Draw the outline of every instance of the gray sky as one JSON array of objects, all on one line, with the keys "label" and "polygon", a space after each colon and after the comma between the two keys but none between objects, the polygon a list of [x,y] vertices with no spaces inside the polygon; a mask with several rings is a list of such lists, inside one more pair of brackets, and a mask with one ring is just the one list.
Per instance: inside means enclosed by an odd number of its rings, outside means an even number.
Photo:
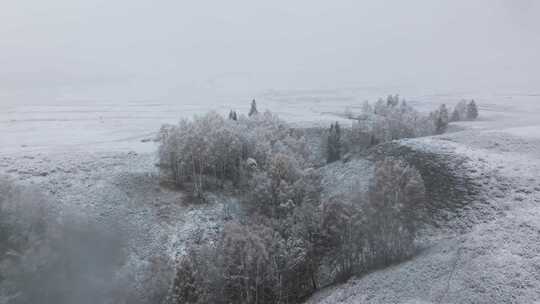
[{"label": "gray sky", "polygon": [[328,88],[369,85],[386,86],[407,86],[447,90],[469,88],[508,88],[540,92],[540,1],[530,0],[394,0],[325,0],[220,1],[146,0],[3,0],[0,11],[0,100],[79,99],[179,99],[208,92],[249,94],[267,89]]}]

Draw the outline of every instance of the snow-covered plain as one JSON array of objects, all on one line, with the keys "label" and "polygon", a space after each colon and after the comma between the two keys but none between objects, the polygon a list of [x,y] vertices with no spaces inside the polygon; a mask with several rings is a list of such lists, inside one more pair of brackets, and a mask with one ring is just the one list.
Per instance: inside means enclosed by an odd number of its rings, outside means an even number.
[{"label": "snow-covered plain", "polygon": [[[33,103],[18,104],[9,100],[0,101],[0,129],[2,133],[0,140],[0,153],[13,152],[18,154],[35,151],[64,151],[69,150],[92,151],[123,151],[152,152],[155,148],[152,144],[140,142],[151,137],[163,123],[175,123],[182,117],[190,117],[213,110],[226,114],[231,108],[245,114],[249,108],[251,97],[235,98],[217,96],[202,100],[198,98],[174,101],[155,101],[151,100],[129,101],[95,101],[83,100],[37,101]],[[394,92],[378,88],[317,90],[265,91],[253,97],[258,100],[259,110],[269,109],[290,122],[302,124],[327,124],[331,121],[338,120],[346,121],[341,117],[347,108],[354,112],[359,109],[364,100],[374,101],[378,98]],[[441,103],[451,105],[456,103],[462,98],[475,98],[480,105],[482,120],[472,124],[462,123],[466,126],[480,129],[515,128],[511,131],[530,134],[529,129],[522,129],[537,123],[540,106],[540,94],[504,93],[491,94],[466,92],[460,93],[421,93],[413,91],[402,96],[423,111],[432,110]]]},{"label": "snow-covered plain", "polygon": [[[483,185],[483,192],[489,202],[485,212],[474,207],[463,215],[472,218],[473,227],[464,233],[452,229],[430,239],[421,253],[410,261],[352,280],[345,285],[324,290],[312,298],[308,303],[531,303],[540,297],[540,94],[499,93],[495,94],[458,93],[444,94],[421,94],[414,92],[403,97],[422,110],[430,111],[442,103],[453,105],[463,98],[474,98],[480,106],[481,119],[474,122],[460,122],[455,129],[460,131],[437,137],[413,140],[405,143],[419,149],[428,149],[448,145],[451,152],[463,155],[480,164],[479,169],[509,180],[510,188],[501,190],[487,180]],[[158,172],[154,165],[156,144],[151,140],[162,123],[175,123],[178,119],[213,110],[226,114],[231,108],[246,113],[249,107],[250,98],[240,99],[223,98],[218,100],[165,102],[147,101],[116,102],[78,101],[37,102],[33,104],[0,103],[0,174],[7,174],[21,183],[35,184],[52,197],[60,214],[70,212],[107,220],[121,218],[128,233],[132,264],[143,265],[151,260],[157,251],[173,256],[188,236],[200,227],[212,231],[223,214],[223,205],[218,203],[203,207],[182,205],[182,194],[159,187],[156,176]],[[366,98],[372,101],[391,92],[382,93],[380,89],[270,91],[256,96],[260,110],[269,109],[292,123],[305,124],[326,124],[330,121],[341,120],[346,107],[354,112]],[[339,170],[339,165],[328,170]],[[344,179],[350,173],[343,172]]]}]

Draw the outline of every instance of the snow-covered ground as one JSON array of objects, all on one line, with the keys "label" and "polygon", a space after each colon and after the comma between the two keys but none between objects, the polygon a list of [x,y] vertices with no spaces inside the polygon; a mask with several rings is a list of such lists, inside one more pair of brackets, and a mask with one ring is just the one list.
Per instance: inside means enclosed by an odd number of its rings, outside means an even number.
[{"label": "snow-covered ground", "polygon": [[[156,102],[152,101],[108,102],[75,101],[45,102],[24,105],[0,103],[0,174],[7,174],[21,183],[37,184],[46,194],[51,195],[59,214],[70,212],[103,219],[120,219],[128,235],[133,263],[149,261],[157,251],[172,255],[181,248],[187,237],[199,227],[212,230],[224,212],[218,203],[205,206],[184,206],[181,193],[160,187],[156,179],[155,155],[156,145],[150,140],[162,123],[174,123],[180,118],[215,110],[226,114],[231,108],[246,113],[251,99],[241,100],[224,99],[220,102]],[[493,172],[510,181],[510,189],[498,190],[490,181],[482,185],[490,207],[498,212],[485,217],[477,209],[464,214],[474,218],[472,229],[464,234],[448,233],[432,240],[428,247],[412,260],[352,281],[348,284],[323,291],[311,299],[311,303],[530,303],[540,295],[540,94],[475,94],[471,93],[431,94],[413,93],[405,97],[414,105],[425,111],[430,111],[442,103],[452,105],[462,98],[475,98],[480,107],[481,118],[477,121],[458,123],[466,130],[434,138],[412,140],[408,144],[420,149],[427,149],[446,144],[452,146],[452,151],[483,164],[479,169]],[[319,124],[338,119],[348,106],[353,112],[366,99],[372,100],[383,95],[380,90],[343,89],[322,91],[306,90],[266,92],[256,96],[260,110],[270,109],[289,121],[302,124]],[[345,180],[352,174],[348,171],[340,172],[340,164],[326,169],[334,170]],[[369,168],[367,164],[358,161],[357,168]]]},{"label": "snow-covered ground", "polygon": [[[47,199],[45,207],[56,221],[73,222],[83,227],[87,223],[95,223],[116,233],[119,241],[116,248],[107,249],[107,253],[118,249],[125,254],[122,264],[117,267],[118,275],[132,278],[117,282],[123,286],[121,291],[138,299],[142,303],[148,303],[146,289],[154,285],[149,280],[171,276],[173,268],[169,267],[159,274],[148,275],[153,267],[164,267],[165,264],[154,264],[160,261],[172,261],[185,247],[186,242],[196,235],[200,236],[199,231],[204,231],[203,237],[216,231],[219,222],[223,215],[223,203],[217,202],[200,206],[185,205],[183,193],[159,185],[158,171],[154,164],[155,155],[149,153],[143,154],[132,152],[92,152],[71,151],[62,153],[54,152],[26,153],[22,156],[13,154],[0,156],[0,174],[8,175],[18,184],[36,186]],[[72,279],[74,285],[86,280],[83,273],[78,273]],[[85,263],[84,256],[76,256],[72,258]]]},{"label": "snow-covered ground", "polygon": [[[248,113],[250,97],[242,98],[213,97],[205,100],[155,101],[90,101],[86,100],[40,101],[33,103],[18,104],[7,100],[0,101],[0,153],[13,152],[19,154],[38,151],[123,151],[152,152],[156,148],[152,143],[140,141],[152,137],[163,123],[176,123],[180,117],[189,117],[212,110],[225,113],[234,108],[241,113]],[[255,95],[260,110],[269,109],[288,121],[303,124],[327,124],[334,120],[343,120],[338,114],[343,114],[348,107],[352,111],[358,110],[364,100],[375,101],[378,97],[395,92],[376,88],[320,90],[268,91]],[[452,106],[462,98],[475,98],[479,104],[482,115],[482,121],[464,125],[479,129],[514,128],[512,132],[531,133],[528,129],[521,128],[537,123],[540,106],[540,94],[499,93],[495,94],[459,92],[449,94],[412,92],[408,95],[396,89],[412,104],[425,111],[432,110],[442,102]]]}]

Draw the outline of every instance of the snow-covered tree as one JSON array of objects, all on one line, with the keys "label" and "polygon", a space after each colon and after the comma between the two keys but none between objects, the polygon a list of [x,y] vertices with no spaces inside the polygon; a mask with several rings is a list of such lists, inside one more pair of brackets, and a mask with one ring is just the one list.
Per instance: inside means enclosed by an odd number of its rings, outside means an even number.
[{"label": "snow-covered tree", "polygon": [[324,255],[330,257],[329,262],[335,282],[343,282],[355,274],[360,272],[364,266],[362,256],[366,248],[366,229],[364,226],[364,213],[361,206],[358,202],[352,202],[338,197],[323,203],[322,218],[319,246]]},{"label": "snow-covered tree", "polygon": [[375,177],[369,191],[366,208],[366,232],[370,239],[370,254],[374,264],[386,264],[401,259],[410,255],[414,245],[413,241],[418,228],[421,224],[425,208],[425,191],[423,179],[418,171],[400,160],[388,158],[376,164]]}]

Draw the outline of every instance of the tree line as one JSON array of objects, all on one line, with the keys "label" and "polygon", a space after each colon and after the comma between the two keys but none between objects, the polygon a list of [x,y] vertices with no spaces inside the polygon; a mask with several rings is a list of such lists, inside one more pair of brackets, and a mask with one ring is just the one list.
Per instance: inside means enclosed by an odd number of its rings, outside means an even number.
[{"label": "tree line", "polygon": [[408,104],[406,100],[401,98],[397,95],[390,95],[385,99],[380,98],[373,104],[367,101],[363,103],[359,114],[355,116],[350,109],[346,109],[346,117],[353,120],[352,128],[348,129],[341,128],[338,122],[332,123],[325,136],[324,141],[327,163],[333,162],[340,159],[344,154],[368,148],[380,143],[405,138],[411,138],[442,134],[446,132],[450,122],[476,120],[479,115],[479,110],[474,100],[467,101],[463,100],[458,103],[452,111],[444,104],[440,105],[437,109],[427,114],[423,114]]}]

